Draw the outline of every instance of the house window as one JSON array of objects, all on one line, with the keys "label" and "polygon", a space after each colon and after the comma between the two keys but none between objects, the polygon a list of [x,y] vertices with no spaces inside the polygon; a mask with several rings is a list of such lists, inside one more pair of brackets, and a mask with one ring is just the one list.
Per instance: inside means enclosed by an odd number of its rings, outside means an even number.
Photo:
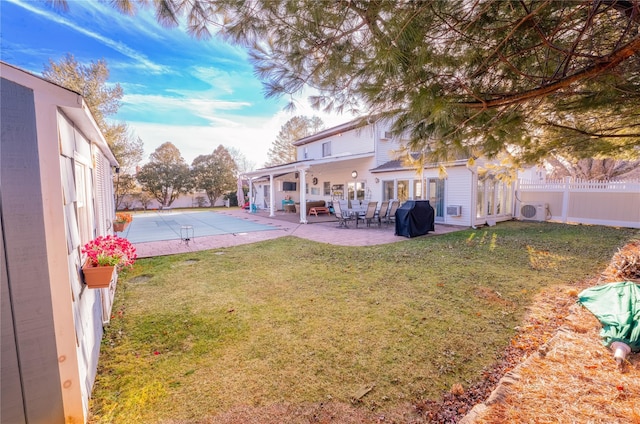
[{"label": "house window", "polygon": [[323,182],[323,194],[326,196],[330,196],[331,194],[331,189],[330,182]]},{"label": "house window", "polygon": [[331,142],[329,141],[322,144],[322,156],[325,157],[331,156]]},{"label": "house window", "polygon": [[488,216],[495,215],[495,206],[496,202],[495,195],[495,182],[492,176],[485,182],[486,198],[486,215]]},{"label": "house window", "polygon": [[434,208],[435,212],[435,216],[436,220],[444,221],[444,214],[445,184],[445,180],[438,178],[429,178],[428,181],[428,200],[430,201],[430,205]]},{"label": "house window", "polygon": [[383,184],[383,196],[382,200],[384,201],[386,200],[390,200],[394,199],[394,181],[390,180],[392,181],[383,181],[382,186]]},{"label": "house window", "polygon": [[263,184],[263,206],[265,209],[269,207],[270,199],[270,186],[269,184],[265,184],[264,186]]},{"label": "house window", "polygon": [[[348,199],[351,200],[355,199],[358,200],[365,200],[365,182],[348,182],[347,185],[347,191]],[[355,190],[355,196],[354,193],[354,188]]]},{"label": "house window", "polygon": [[423,186],[422,181],[418,180],[414,180],[413,183],[414,184],[413,189],[413,199],[416,200],[422,200],[423,198]]},{"label": "house window", "polygon": [[476,217],[481,217],[497,215],[505,215],[512,214],[512,206],[513,196],[511,183],[507,183],[497,180],[494,176],[490,175],[483,180],[478,180],[477,209]]},{"label": "house window", "polygon": [[398,180],[397,187],[397,199],[402,203],[406,201],[409,197],[409,181],[407,180]]},{"label": "house window", "polygon": [[484,212],[485,194],[485,184],[483,180],[478,180],[477,187],[476,211],[476,217],[479,218],[485,216]]},{"label": "house window", "polygon": [[354,194],[355,186],[355,182],[348,182],[347,185],[347,199],[349,200],[353,200],[355,199]]},{"label": "house window", "polygon": [[504,213],[507,214],[513,214],[513,208],[512,210],[513,202],[513,195],[512,184],[513,183],[510,182],[506,183],[502,183],[504,186],[505,194],[505,198]]},{"label": "house window", "polygon": [[303,152],[304,159],[308,159],[308,147],[304,147]]},{"label": "house window", "polygon": [[365,183],[363,182],[358,182],[356,186],[356,192],[358,201],[359,200],[365,200]]}]

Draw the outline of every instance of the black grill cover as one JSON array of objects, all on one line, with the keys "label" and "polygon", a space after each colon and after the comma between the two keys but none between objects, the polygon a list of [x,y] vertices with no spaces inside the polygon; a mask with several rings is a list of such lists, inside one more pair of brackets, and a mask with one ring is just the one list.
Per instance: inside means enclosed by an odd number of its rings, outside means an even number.
[{"label": "black grill cover", "polygon": [[414,237],[424,235],[431,231],[435,231],[434,220],[434,210],[428,200],[410,200],[405,202],[402,206],[397,209],[395,217],[395,223],[396,227],[395,234],[399,236]]}]

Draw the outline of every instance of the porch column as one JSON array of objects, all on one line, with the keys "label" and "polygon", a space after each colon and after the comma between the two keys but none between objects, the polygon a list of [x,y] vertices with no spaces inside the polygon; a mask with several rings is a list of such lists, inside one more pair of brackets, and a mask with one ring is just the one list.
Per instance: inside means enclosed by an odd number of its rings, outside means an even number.
[{"label": "porch column", "polygon": [[252,213],[253,211],[253,206],[255,203],[255,198],[253,194],[253,178],[249,178],[249,190],[248,194],[249,198],[249,207],[247,211],[248,213]]},{"label": "porch column", "polygon": [[299,173],[300,177],[300,223],[304,224],[308,223],[306,216],[307,216],[306,203],[306,175],[307,169],[301,169]]},{"label": "porch column", "polygon": [[274,187],[274,175],[270,173],[269,178],[269,182],[270,186],[269,191],[269,209],[270,213],[269,216],[274,218],[275,214],[275,206],[274,208],[275,203],[274,196],[275,192]]}]

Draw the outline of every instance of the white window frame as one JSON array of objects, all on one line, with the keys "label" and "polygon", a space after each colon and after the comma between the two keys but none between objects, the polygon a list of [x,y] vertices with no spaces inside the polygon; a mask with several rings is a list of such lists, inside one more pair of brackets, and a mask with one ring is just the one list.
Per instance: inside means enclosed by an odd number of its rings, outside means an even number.
[{"label": "white window frame", "polygon": [[76,190],[76,209],[81,246],[95,237],[93,229],[93,207],[91,195],[92,174],[90,160],[75,152],[74,155],[74,167]]},{"label": "white window frame", "polygon": [[327,157],[331,156],[331,141],[327,141],[322,143],[322,157]]}]

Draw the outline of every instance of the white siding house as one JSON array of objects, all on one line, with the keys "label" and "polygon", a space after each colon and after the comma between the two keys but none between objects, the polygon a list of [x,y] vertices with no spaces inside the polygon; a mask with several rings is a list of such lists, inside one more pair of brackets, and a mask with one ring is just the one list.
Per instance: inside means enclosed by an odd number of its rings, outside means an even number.
[{"label": "white siding house", "polygon": [[[435,211],[436,223],[466,226],[473,226],[511,219],[513,215],[513,186],[495,177],[485,161],[479,158],[471,167],[466,159],[443,164],[428,164],[422,169],[404,164],[398,158],[398,154],[406,140],[391,137],[390,124],[385,121],[368,122],[363,125],[359,119],[323,131],[295,142],[298,160],[292,163],[260,169],[244,175],[251,181],[251,202],[258,208],[268,209],[272,215],[276,210],[281,209],[284,198],[290,198],[300,206],[300,222],[307,223],[308,201],[325,201],[329,206],[333,201],[344,200],[360,202],[394,200],[429,200]],[[446,176],[441,177],[440,165],[446,166]]]},{"label": "white siding house", "polygon": [[110,234],[114,217],[112,170],[117,164],[81,95],[0,61],[1,117],[1,137],[0,177],[3,185],[0,193],[2,269],[1,275],[2,297],[1,418],[6,423],[81,423],[87,421],[89,400],[95,377],[104,323],[108,320],[115,287],[104,289],[87,289],[81,274],[82,245],[96,236]]}]

